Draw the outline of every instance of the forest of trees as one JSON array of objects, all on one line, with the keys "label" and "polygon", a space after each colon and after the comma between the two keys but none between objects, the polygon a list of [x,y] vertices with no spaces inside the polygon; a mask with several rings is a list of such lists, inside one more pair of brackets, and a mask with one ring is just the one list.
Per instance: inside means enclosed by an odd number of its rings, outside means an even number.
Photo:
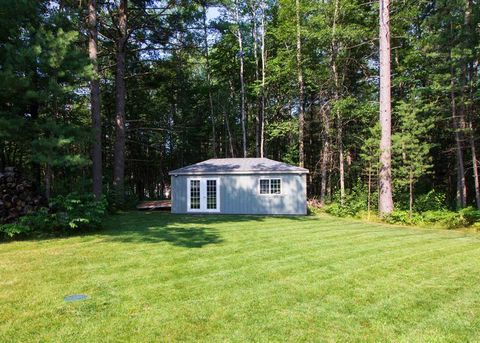
[{"label": "forest of trees", "polygon": [[119,208],[139,200],[162,198],[169,183],[169,170],[214,157],[265,157],[309,168],[308,195],[320,204],[345,201],[351,195],[365,194],[369,208],[388,213],[392,208],[413,210],[417,198],[432,192],[444,196],[445,206],[456,209],[480,205],[478,147],[480,135],[479,105],[480,11],[477,0],[318,0],[45,0],[4,0],[0,12],[0,170],[15,166],[38,187],[45,198],[76,192],[105,196]]}]

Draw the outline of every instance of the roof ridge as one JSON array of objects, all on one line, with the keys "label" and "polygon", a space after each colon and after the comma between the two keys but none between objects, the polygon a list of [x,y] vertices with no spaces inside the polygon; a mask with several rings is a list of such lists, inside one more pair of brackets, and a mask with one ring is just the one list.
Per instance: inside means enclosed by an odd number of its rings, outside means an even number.
[{"label": "roof ridge", "polygon": [[304,174],[310,172],[306,169],[283,162],[270,159],[264,157],[262,158],[253,157],[251,158],[214,158],[203,161],[174,170],[169,173],[170,175],[181,174],[253,174],[257,173],[262,174],[268,174],[275,173],[279,174],[286,173]]}]

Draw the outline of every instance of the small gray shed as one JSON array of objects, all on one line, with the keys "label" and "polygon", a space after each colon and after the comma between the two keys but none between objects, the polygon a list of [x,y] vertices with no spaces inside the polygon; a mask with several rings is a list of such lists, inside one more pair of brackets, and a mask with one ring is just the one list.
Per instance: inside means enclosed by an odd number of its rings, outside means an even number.
[{"label": "small gray shed", "polygon": [[303,215],[307,214],[306,191],[306,179],[307,169],[264,158],[225,158],[223,159],[212,159],[171,171],[172,213],[210,213],[233,214],[278,214]]}]

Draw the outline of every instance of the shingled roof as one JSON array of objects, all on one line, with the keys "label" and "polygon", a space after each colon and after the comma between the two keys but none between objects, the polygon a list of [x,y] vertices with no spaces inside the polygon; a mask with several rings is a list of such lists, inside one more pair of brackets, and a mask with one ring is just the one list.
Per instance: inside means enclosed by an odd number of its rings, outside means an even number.
[{"label": "shingled roof", "polygon": [[212,174],[259,174],[282,173],[287,173],[304,174],[309,173],[307,169],[295,166],[265,158],[224,158],[220,159],[211,159],[171,171],[169,175],[189,175]]}]

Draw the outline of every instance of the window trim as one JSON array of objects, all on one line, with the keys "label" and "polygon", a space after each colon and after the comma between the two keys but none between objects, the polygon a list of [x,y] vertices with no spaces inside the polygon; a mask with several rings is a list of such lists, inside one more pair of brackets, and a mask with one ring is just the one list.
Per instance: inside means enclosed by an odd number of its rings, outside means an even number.
[{"label": "window trim", "polygon": [[[263,196],[280,196],[284,195],[283,190],[283,179],[280,177],[273,177],[265,178],[267,177],[262,177],[258,179],[257,192],[258,195]],[[271,193],[271,180],[279,180],[280,182],[280,193]],[[261,180],[268,180],[268,193],[261,193],[260,191],[261,187],[260,186]]]},{"label": "window trim", "polygon": [[[258,182],[258,194],[263,196],[270,195],[270,179],[264,178],[260,178]],[[267,193],[262,193],[261,190],[261,185],[262,181],[268,181],[268,189]]]}]

